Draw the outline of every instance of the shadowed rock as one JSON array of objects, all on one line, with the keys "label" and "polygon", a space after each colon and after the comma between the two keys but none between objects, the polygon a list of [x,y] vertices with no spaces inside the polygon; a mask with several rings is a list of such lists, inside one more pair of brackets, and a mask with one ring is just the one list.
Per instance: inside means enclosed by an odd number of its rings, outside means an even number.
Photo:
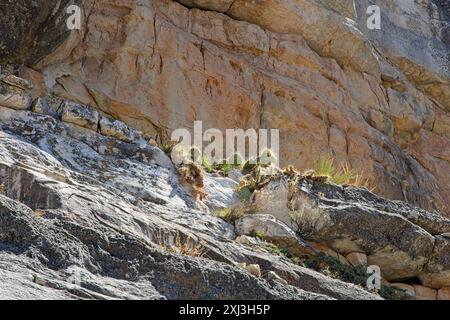
[{"label": "shadowed rock", "polygon": [[43,57],[53,52],[54,49],[66,39],[70,32],[66,26],[66,20],[68,17],[65,10],[68,5],[74,1],[70,0],[36,0],[32,1],[24,0],[16,1],[0,1],[0,34],[2,35],[0,39],[0,64],[33,64]]}]

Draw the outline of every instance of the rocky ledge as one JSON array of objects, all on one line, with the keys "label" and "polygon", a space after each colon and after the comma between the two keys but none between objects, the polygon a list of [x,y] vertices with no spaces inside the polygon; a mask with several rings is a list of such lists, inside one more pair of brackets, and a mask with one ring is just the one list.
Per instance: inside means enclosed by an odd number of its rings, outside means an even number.
[{"label": "rocky ledge", "polygon": [[[283,166],[292,164],[302,170],[310,169],[320,155],[331,154],[341,163],[346,163],[372,181],[381,196],[394,200],[401,200],[450,217],[450,69],[450,14],[447,0],[396,1],[378,0],[155,0],[36,0],[31,1],[1,1],[0,6],[0,64],[24,64],[21,75],[34,82],[33,98],[53,92],[70,100],[80,102],[138,129],[166,139],[174,129],[192,127],[193,121],[202,120],[204,128],[280,129],[280,160]],[[80,5],[81,30],[68,30],[64,24],[70,16],[65,10],[69,4]],[[369,30],[367,25],[369,5],[379,5],[381,15],[381,29]]]},{"label": "rocky ledge", "polygon": [[[373,299],[392,298],[417,299],[448,299],[450,283],[450,220],[402,202],[385,200],[364,189],[336,185],[290,170],[281,171],[257,181],[253,194],[244,199],[238,191],[242,176],[238,173],[232,178],[201,172],[206,200],[197,201],[180,177],[170,158],[144,135],[119,121],[105,116],[91,108],[55,97],[39,98],[32,102],[29,96],[30,87],[25,80],[9,75],[1,78],[0,110],[0,297],[10,299],[327,299]],[[382,289],[371,292],[365,287],[366,265],[377,265],[381,271]],[[356,276],[337,277],[335,272],[325,272],[331,266],[337,273]],[[250,175],[260,176],[256,166]],[[358,274],[362,280],[354,281]]]}]

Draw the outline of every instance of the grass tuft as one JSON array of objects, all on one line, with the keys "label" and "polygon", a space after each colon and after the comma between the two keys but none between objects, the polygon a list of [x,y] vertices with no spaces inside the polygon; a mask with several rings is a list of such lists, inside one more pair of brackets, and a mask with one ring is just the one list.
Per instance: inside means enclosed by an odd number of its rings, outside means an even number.
[{"label": "grass tuft", "polygon": [[213,212],[213,216],[214,216],[223,220],[233,225],[234,225],[235,221],[242,217],[244,214],[242,210],[227,208],[223,208],[225,209],[218,209]]}]

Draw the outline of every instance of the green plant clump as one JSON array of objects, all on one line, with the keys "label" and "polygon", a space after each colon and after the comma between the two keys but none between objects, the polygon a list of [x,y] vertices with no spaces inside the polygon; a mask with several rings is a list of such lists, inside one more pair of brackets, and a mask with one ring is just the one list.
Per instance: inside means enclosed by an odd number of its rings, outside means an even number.
[{"label": "green plant clump", "polygon": [[226,208],[222,209],[217,209],[217,210],[213,212],[213,216],[214,216],[223,220],[233,225],[234,225],[235,221],[243,216],[243,212],[242,211],[229,208]]},{"label": "green plant clump", "polygon": [[338,168],[335,163],[335,159],[329,156],[322,156],[317,159],[314,170],[314,176],[327,177],[329,181],[339,185],[352,185],[358,187],[364,187],[373,192],[375,189],[371,184],[370,179],[364,179],[362,175],[353,171],[350,167],[349,163],[341,164]]}]

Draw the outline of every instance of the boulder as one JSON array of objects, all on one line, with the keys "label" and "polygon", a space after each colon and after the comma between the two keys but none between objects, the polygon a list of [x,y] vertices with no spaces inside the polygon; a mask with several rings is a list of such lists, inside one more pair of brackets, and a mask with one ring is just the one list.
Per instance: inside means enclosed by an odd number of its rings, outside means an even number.
[{"label": "boulder", "polygon": [[340,254],[338,254],[338,261],[342,264],[348,266],[352,266],[348,260],[347,261],[346,257]]},{"label": "boulder", "polygon": [[297,236],[294,231],[284,224],[284,223],[269,215],[257,214],[246,215],[235,222],[235,230],[238,235],[257,235],[265,240],[273,243],[282,248],[288,249],[294,254],[298,256],[302,256],[306,254],[312,254],[313,252],[312,248],[304,241]]},{"label": "boulder", "polygon": [[367,258],[366,254],[359,252],[353,252],[348,254],[347,255],[346,257],[348,261],[349,261],[351,265],[356,266],[367,266]]},{"label": "boulder", "polygon": [[442,287],[442,288],[438,290],[437,299],[440,300],[450,300],[450,287]]},{"label": "boulder", "polygon": [[7,74],[9,75],[4,75],[0,77],[0,80],[4,83],[14,87],[16,87],[25,91],[33,89],[33,85],[27,80],[16,76],[12,74]]},{"label": "boulder", "polygon": [[132,143],[143,142],[143,139],[137,131],[132,128],[128,127],[126,124],[121,121],[117,120],[107,117],[102,116],[99,123],[99,129],[101,134],[107,136],[113,137],[128,143]]},{"label": "boulder", "polygon": [[437,300],[437,290],[420,285],[414,285],[415,297],[418,300]]},{"label": "boulder", "polygon": [[36,98],[32,104],[31,109],[32,112],[48,115],[54,118],[58,118],[59,116],[57,112],[49,105],[45,99],[46,98],[39,97],[37,98]]},{"label": "boulder", "polygon": [[237,182],[227,177],[215,176],[209,173],[205,173],[204,186],[205,190],[208,195],[204,202],[208,207],[211,211],[223,209],[230,209],[235,207],[239,201],[238,193],[236,191],[238,184]]},{"label": "boulder", "polygon": [[99,113],[94,109],[88,106],[81,105],[73,102],[66,101],[62,107],[61,116],[62,121],[95,131],[97,131],[98,127],[99,119]]},{"label": "boulder", "polygon": [[251,274],[256,277],[259,278],[261,277],[261,270],[259,265],[255,264],[251,264],[246,266],[246,270]]},{"label": "boulder", "polygon": [[450,239],[442,236],[437,236],[431,258],[426,265],[425,269],[423,271],[419,276],[420,280],[425,286],[437,289],[442,288],[440,287],[450,286]]},{"label": "boulder", "polygon": [[269,271],[267,275],[268,280],[271,281],[278,282],[286,285],[288,284],[286,280],[285,280],[279,276],[273,271]]},{"label": "boulder", "polygon": [[30,85],[24,80],[11,75],[4,77],[0,77],[0,106],[1,106],[18,110],[25,110],[29,109],[31,102],[31,96],[28,92]]},{"label": "boulder", "polygon": [[327,246],[325,244],[314,242],[309,242],[313,249],[320,253],[330,256],[336,259],[339,259],[339,254],[335,251],[331,249]]},{"label": "boulder", "polygon": [[258,240],[257,238],[248,236],[246,235],[240,235],[234,240],[237,242],[243,245],[252,246],[257,246],[261,244]]},{"label": "boulder", "polygon": [[[390,281],[404,279],[419,276],[432,254],[435,240],[428,232],[394,211],[384,211],[375,204],[353,201],[343,202],[329,191],[333,189],[340,190],[345,188],[328,184],[325,184],[306,179],[300,179],[294,186],[287,176],[280,174],[273,178],[269,184],[260,190],[256,191],[248,208],[258,214],[271,214],[276,218],[292,226],[305,240],[323,243],[338,253],[345,255],[354,252],[365,252],[367,256],[367,264],[372,265],[378,265],[381,269],[383,277]],[[356,198],[357,190],[350,187],[344,187],[352,190]]]}]

